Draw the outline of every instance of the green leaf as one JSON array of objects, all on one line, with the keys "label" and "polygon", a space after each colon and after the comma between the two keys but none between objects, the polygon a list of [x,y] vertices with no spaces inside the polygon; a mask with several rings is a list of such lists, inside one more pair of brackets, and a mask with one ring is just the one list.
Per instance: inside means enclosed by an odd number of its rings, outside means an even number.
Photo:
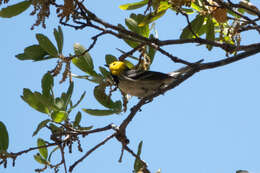
[{"label": "green leaf", "polygon": [[[130,47],[134,48],[140,44],[138,42],[127,39],[124,39],[124,40]],[[125,29],[126,31],[126,29],[123,25],[119,24],[118,23],[118,27],[122,29]],[[120,32],[119,31],[119,33],[120,33]],[[130,37],[130,36],[129,35],[129,37]]]},{"label": "green leaf", "polygon": [[36,130],[34,131],[32,136],[34,136],[43,128],[48,124],[48,122],[52,121],[48,119],[45,120],[39,123]]},{"label": "green leaf", "polygon": [[86,130],[84,131],[90,130],[94,127],[93,126],[90,126],[86,127],[79,127],[79,130]]},{"label": "green leaf", "polygon": [[34,154],[34,158],[38,163],[46,165],[47,164],[48,164],[47,160],[45,160],[38,152],[35,156]]},{"label": "green leaf", "polygon": [[55,124],[51,123],[50,122],[49,128],[51,129],[52,133],[56,133],[54,134],[58,133],[62,133],[63,131],[63,129],[56,126]]},{"label": "green leaf", "polygon": [[41,34],[36,34],[36,39],[37,37],[38,42],[42,49],[43,49],[50,55],[54,57],[58,57],[58,52],[55,46],[54,45],[45,35]]},{"label": "green leaf", "polygon": [[34,93],[33,93],[28,89],[25,88],[23,91],[23,96],[20,97],[33,108],[38,111],[44,113],[49,114],[49,110],[48,106],[43,103],[46,102],[46,98],[44,98],[41,94],[36,92]]},{"label": "green leaf", "polygon": [[109,65],[113,62],[116,61],[118,61],[118,59],[114,56],[110,54],[107,54],[105,57],[106,64]]},{"label": "green leaf", "polygon": [[101,72],[104,77],[104,78],[108,79],[112,81],[112,77],[110,72],[104,68],[103,67],[99,67],[100,72]]},{"label": "green leaf", "polygon": [[118,111],[114,110],[105,110],[91,109],[82,109],[83,111],[91,115],[98,116],[104,116],[111,115],[115,113],[120,113]]},{"label": "green leaf", "polygon": [[2,151],[6,151],[8,149],[9,143],[9,137],[7,129],[5,125],[1,120],[0,122],[0,154]]},{"label": "green leaf", "polygon": [[154,12],[149,14],[145,16],[144,20],[137,26],[140,26],[141,27],[149,24],[158,19],[164,15],[166,13],[167,9],[165,10],[163,10],[159,12]]},{"label": "green leaf", "polygon": [[105,90],[105,86],[99,85],[94,88],[94,95],[97,101],[104,106],[111,109],[115,109],[120,110],[121,108],[121,101],[119,101],[113,102],[110,97],[106,95]]},{"label": "green leaf", "polygon": [[74,128],[79,126],[80,122],[82,118],[82,116],[81,112],[78,112],[74,120],[73,125]]},{"label": "green leaf", "polygon": [[[206,39],[211,41],[215,41],[215,35],[214,24],[212,20],[213,19],[209,17],[207,21],[207,25],[206,23],[207,26]],[[209,49],[207,50],[212,50],[213,46],[211,45],[207,45],[205,46]]]},{"label": "green leaf", "polygon": [[191,2],[191,7],[197,11],[200,12],[201,10],[200,6],[195,3],[196,2]]},{"label": "green leaf", "polygon": [[61,55],[63,49],[63,45],[64,39],[62,30],[60,26],[58,26],[58,31],[55,27],[54,32],[54,34],[58,49],[58,51]]},{"label": "green leaf", "polygon": [[[138,159],[136,157],[134,165],[134,171],[137,172],[143,167],[143,163]],[[143,141],[141,141],[138,146],[137,156],[138,155],[140,157],[142,151],[142,147]]]},{"label": "green leaf", "polygon": [[[46,147],[43,147],[38,149],[42,157],[46,160],[48,156],[48,151]],[[44,146],[46,146],[46,142],[43,140],[44,139],[38,138],[37,143],[38,148],[39,147]]]},{"label": "green leaf", "polygon": [[[156,50],[157,49],[152,48],[154,47],[148,46],[148,56],[150,57],[151,65],[153,61],[155,56]],[[152,33],[150,36],[150,39],[155,39],[155,38]]]},{"label": "green leaf", "polygon": [[94,70],[94,66],[93,61],[90,55],[83,46],[78,43],[75,43],[73,47],[74,49],[75,55],[77,56],[79,56],[72,59],[73,64],[75,65],[81,70],[87,73],[92,76],[96,76],[97,74]]},{"label": "green leaf", "polygon": [[121,5],[118,7],[122,10],[132,10],[143,7],[145,5],[148,3],[148,0],[144,0],[142,1],[133,3],[123,4],[125,5]]},{"label": "green leaf", "polygon": [[67,112],[63,111],[54,111],[51,115],[52,120],[57,123],[61,123],[62,121],[66,120],[68,116]]},{"label": "green leaf", "polygon": [[62,110],[66,111],[69,103],[70,103],[72,94],[73,92],[74,86],[74,82],[71,82],[66,94],[61,97],[64,103]]},{"label": "green leaf", "polygon": [[130,17],[125,19],[125,23],[130,30],[143,36],[143,37],[147,37],[147,38],[149,37],[149,33],[150,33],[149,27],[148,25],[140,26],[138,25],[145,20],[145,16],[141,14],[135,15],[137,14],[131,14]]},{"label": "green leaf", "polygon": [[43,76],[41,83],[42,90],[43,96],[45,96],[47,98],[53,98],[50,96],[53,96],[52,89],[54,85],[54,83],[52,75],[48,72]]},{"label": "green leaf", "polygon": [[28,9],[31,4],[31,1],[22,1],[24,2],[20,2],[14,5],[9,6],[0,10],[0,17],[5,18],[10,18],[18,15],[25,11],[27,9]]},{"label": "green leaf", "polygon": [[184,28],[181,34],[180,39],[187,39],[195,37],[191,31],[191,27],[192,29],[192,30],[195,34],[199,35],[196,33],[198,33],[203,25],[204,21],[204,19],[205,17],[201,15],[197,15],[193,21],[191,21],[190,26],[188,25]]},{"label": "green leaf", "polygon": [[38,45],[33,45],[28,47],[27,46],[24,50],[24,53],[16,55],[15,57],[19,59],[20,60],[28,60],[39,61],[46,60],[54,57],[47,56],[45,56],[49,54],[48,53]]}]

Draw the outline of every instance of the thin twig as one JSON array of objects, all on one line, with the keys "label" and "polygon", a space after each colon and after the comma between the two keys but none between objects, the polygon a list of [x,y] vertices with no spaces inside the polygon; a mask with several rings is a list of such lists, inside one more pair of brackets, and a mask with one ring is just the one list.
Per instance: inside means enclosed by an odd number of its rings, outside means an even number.
[{"label": "thin twig", "polygon": [[94,151],[98,148],[103,145],[108,141],[117,135],[115,134],[117,133],[115,133],[111,135],[106,138],[101,142],[99,143],[88,151],[87,152],[87,153],[71,165],[69,169],[69,172],[72,172],[76,165],[80,163],[81,162]]}]

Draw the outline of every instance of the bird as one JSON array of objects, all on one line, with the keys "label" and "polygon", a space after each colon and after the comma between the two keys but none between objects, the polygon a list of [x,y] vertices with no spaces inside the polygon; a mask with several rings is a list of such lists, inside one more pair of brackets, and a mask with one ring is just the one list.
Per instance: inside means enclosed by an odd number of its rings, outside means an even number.
[{"label": "bird", "polygon": [[116,85],[123,93],[128,94],[132,96],[136,96],[139,98],[143,98],[148,96],[154,93],[160,89],[167,87],[168,85],[174,81],[181,75],[185,74],[191,67],[187,66],[180,69],[176,71],[168,73],[169,74],[154,71],[150,71],[131,69],[122,61],[113,61],[108,66],[113,79]]}]

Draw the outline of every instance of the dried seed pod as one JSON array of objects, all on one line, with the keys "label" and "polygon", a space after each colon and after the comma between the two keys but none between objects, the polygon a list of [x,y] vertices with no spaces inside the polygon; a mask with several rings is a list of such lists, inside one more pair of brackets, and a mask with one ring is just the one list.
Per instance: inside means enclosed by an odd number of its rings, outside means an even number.
[{"label": "dried seed pod", "polygon": [[212,16],[215,18],[218,23],[223,23],[227,22],[227,10],[224,8],[218,8],[212,12]]}]

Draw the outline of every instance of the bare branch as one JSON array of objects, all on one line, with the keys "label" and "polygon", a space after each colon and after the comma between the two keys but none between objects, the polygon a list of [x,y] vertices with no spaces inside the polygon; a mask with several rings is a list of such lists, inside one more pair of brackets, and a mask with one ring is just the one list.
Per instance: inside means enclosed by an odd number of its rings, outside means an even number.
[{"label": "bare branch", "polygon": [[70,166],[69,171],[70,172],[72,172],[76,165],[83,161],[83,160],[98,148],[103,145],[108,141],[117,135],[115,134],[117,133],[115,133],[111,135],[106,138],[101,142],[99,143],[88,151],[87,153],[74,163]]}]

